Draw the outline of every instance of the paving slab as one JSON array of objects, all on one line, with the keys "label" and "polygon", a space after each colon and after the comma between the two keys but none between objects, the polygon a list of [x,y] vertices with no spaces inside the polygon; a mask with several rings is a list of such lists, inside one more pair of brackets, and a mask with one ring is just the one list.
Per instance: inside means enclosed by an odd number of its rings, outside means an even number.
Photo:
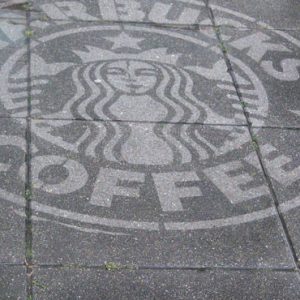
[{"label": "paving slab", "polygon": [[[205,26],[199,30],[179,30],[149,26],[115,25],[103,26],[89,21],[88,23],[74,23],[62,25],[51,25],[43,29],[35,29],[31,53],[31,73],[32,89],[31,94],[32,116],[36,118],[138,121],[184,123],[227,124],[247,124],[242,109],[238,100],[224,59],[211,27]],[[255,92],[259,87],[249,76],[247,72],[241,71],[237,78]],[[257,110],[265,110],[263,106],[258,105]]]},{"label": "paving slab", "polygon": [[273,183],[273,186],[280,204],[280,209],[285,216],[285,217],[298,257],[300,257],[300,237],[299,232],[300,224],[299,220],[300,192],[300,155],[299,151],[300,147],[300,130],[261,129],[256,129],[256,134],[260,144],[263,161]]},{"label": "paving slab", "polygon": [[0,298],[3,299],[15,299],[17,300],[26,299],[26,271],[25,267],[19,266],[8,266],[0,265],[0,289],[1,293]]},{"label": "paving slab", "polygon": [[[300,105],[299,98],[300,76],[299,72],[300,58],[300,35],[298,31],[284,31],[261,29],[240,29],[223,26],[221,29],[221,34],[226,50],[235,72],[239,73],[238,69],[243,66],[238,64],[238,60],[241,60],[245,68],[251,68],[257,80],[260,84],[261,88],[259,92],[261,96],[259,101],[256,100],[256,94],[249,89],[237,79],[244,103],[254,126],[266,126],[295,127],[299,128],[300,124]],[[264,102],[264,110],[257,111],[256,106]]]},{"label": "paving slab", "polygon": [[131,122],[93,122],[70,120],[34,120],[32,124],[34,146],[38,150],[32,158],[33,185],[32,206],[34,212],[33,237],[33,249],[35,261],[39,263],[61,263],[100,264],[106,261],[115,261],[125,264],[172,266],[193,266],[290,267],[294,265],[262,173],[242,159],[255,152],[245,127],[217,126],[203,126],[191,124],[171,124]]},{"label": "paving slab", "polygon": [[219,270],[202,272],[181,270],[175,271],[150,270],[138,271],[107,271],[91,269],[53,268],[45,269],[38,269],[35,274],[36,285],[34,288],[34,294],[37,299],[149,299],[275,299],[296,299],[300,297],[300,283],[299,274],[295,273],[280,272],[248,271],[225,271]]},{"label": "paving slab", "polygon": [[[224,22],[231,22],[233,26],[233,21],[237,21],[238,18],[242,18],[248,20],[249,24],[246,26],[254,27],[267,24],[275,28],[286,28],[300,29],[300,3],[296,0],[287,1],[275,0],[259,0],[254,3],[246,0],[209,0],[209,4],[219,25],[220,25]],[[244,24],[240,24],[239,26],[244,26]]]},{"label": "paving slab", "polygon": [[24,193],[24,179],[23,167],[25,158],[26,144],[24,137],[25,133],[25,124],[22,119],[18,121],[4,118],[0,118],[0,222],[1,226],[0,233],[0,262],[5,263],[24,263],[25,247],[25,226],[24,209],[25,201],[23,197]]},{"label": "paving slab", "polygon": [[[27,69],[28,63],[27,54],[26,35],[30,33],[26,31],[26,20],[20,19],[0,19],[0,55],[1,75],[0,88],[1,92],[0,99],[0,116],[8,116],[21,117],[27,115],[27,109],[28,95],[27,91],[28,83]],[[21,77],[18,75],[22,73]]]},{"label": "paving slab", "polygon": [[81,0],[71,1],[56,1],[36,0],[32,2],[34,8],[41,13],[33,18],[36,19],[46,19],[65,20],[98,21],[96,20],[107,21],[130,22],[148,22],[160,24],[173,24],[177,25],[188,24],[198,24],[199,22],[209,18],[209,12],[205,5],[205,1],[199,0],[157,0],[153,1],[141,0],[117,0],[113,1],[107,0],[89,0],[85,1]]}]

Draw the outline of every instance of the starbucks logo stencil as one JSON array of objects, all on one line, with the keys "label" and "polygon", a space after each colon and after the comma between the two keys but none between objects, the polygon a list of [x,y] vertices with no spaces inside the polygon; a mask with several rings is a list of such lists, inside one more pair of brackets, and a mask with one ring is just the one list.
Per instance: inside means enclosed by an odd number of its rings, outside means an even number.
[{"label": "starbucks logo stencil", "polygon": [[[224,131],[224,137],[219,145],[214,145],[209,136],[205,137],[193,124],[245,124],[241,106],[234,92],[226,65],[216,46],[201,40],[201,33],[197,38],[187,37],[182,34],[171,31],[128,26],[123,29],[118,26],[105,27],[100,26],[66,30],[48,37],[42,47],[48,46],[45,55],[58,42],[80,40],[81,49],[66,44],[61,54],[63,60],[69,55],[74,58],[74,62],[45,62],[50,57],[41,57],[43,53],[33,51],[32,58],[33,87],[32,94],[32,116],[48,119],[76,119],[114,121],[92,125],[72,144],[52,133],[54,125],[58,131],[62,126],[58,123],[46,126],[47,122],[37,123],[35,129],[36,134],[66,149],[77,150],[90,136],[90,143],[85,143],[85,154],[95,157],[102,157],[111,162],[143,166],[148,170],[150,166],[178,166],[208,158],[217,153],[232,150],[233,143],[237,147],[248,140],[248,134],[246,128],[239,128],[233,131],[226,128],[218,128]],[[263,88],[255,82],[255,75],[250,71],[248,75],[242,71],[239,80],[253,96],[251,100],[254,104],[254,108],[261,116],[266,112],[267,100]],[[166,47],[153,48],[156,43]],[[87,44],[89,40],[97,40],[91,45]],[[139,122],[148,122],[140,127]],[[199,56],[194,50],[199,48]]]},{"label": "starbucks logo stencil", "polygon": [[[158,232],[162,231],[207,229],[249,222],[276,214],[263,175],[252,147],[241,104],[234,87],[212,29],[204,28],[197,31],[172,30],[146,26],[114,25],[105,26],[87,22],[79,25],[67,23],[45,29],[31,42],[31,105],[33,148],[32,164],[33,200],[32,207],[38,213],[36,218],[41,221],[52,221],[84,231],[112,234],[127,234],[142,230]],[[239,57],[231,56],[237,80],[256,125],[263,125],[269,109],[269,99],[261,80],[249,64]],[[22,49],[10,56],[3,68],[3,76],[7,79],[1,82],[5,97],[1,97],[1,103],[12,117],[23,118],[27,113],[25,94],[27,69],[15,67],[26,49]],[[13,191],[3,191],[1,197],[11,199]],[[258,58],[262,53],[253,49],[248,52]],[[24,173],[24,166],[19,166],[19,174]]]}]

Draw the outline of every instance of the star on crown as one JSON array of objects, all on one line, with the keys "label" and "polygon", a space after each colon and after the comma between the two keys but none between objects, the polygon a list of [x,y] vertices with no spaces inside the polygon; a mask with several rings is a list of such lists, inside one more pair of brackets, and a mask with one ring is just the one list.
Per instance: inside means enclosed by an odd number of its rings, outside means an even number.
[{"label": "star on crown", "polygon": [[129,59],[147,61],[159,62],[165,64],[169,64],[176,65],[177,62],[181,54],[169,54],[167,48],[157,48],[148,50],[138,53],[127,53],[129,52],[116,53],[112,51],[92,46],[86,46],[87,51],[73,50],[73,54],[74,53],[81,58],[82,62],[87,63],[99,61],[120,60],[125,59]]},{"label": "star on crown", "polygon": [[111,37],[105,37],[105,39],[110,41],[114,44],[113,45],[111,49],[113,50],[121,48],[129,48],[136,49],[140,50],[141,49],[138,45],[138,44],[145,39],[141,38],[135,38],[128,35],[127,33],[123,32],[118,35],[119,36]]}]

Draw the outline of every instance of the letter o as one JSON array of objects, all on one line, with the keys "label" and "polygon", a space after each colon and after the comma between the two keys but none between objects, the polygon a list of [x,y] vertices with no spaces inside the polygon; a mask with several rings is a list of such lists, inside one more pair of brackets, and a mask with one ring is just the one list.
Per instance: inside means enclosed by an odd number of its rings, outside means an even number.
[{"label": "letter o", "polygon": [[[68,194],[80,189],[85,185],[88,180],[88,174],[84,166],[78,162],[74,160],[68,159],[64,157],[52,155],[45,156],[39,156],[33,157],[31,161],[32,165],[32,178],[33,188],[45,190],[43,191],[54,194]],[[39,175],[43,169],[50,166],[54,166],[59,165],[67,169],[68,173],[68,177],[61,182],[56,184],[51,184],[45,183],[39,179]],[[20,173],[24,172],[25,167],[24,164],[20,171]]]}]

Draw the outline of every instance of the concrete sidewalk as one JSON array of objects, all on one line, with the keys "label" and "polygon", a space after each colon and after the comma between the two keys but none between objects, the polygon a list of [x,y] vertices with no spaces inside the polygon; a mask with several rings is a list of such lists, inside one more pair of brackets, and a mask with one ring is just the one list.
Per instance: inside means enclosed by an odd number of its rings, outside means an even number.
[{"label": "concrete sidewalk", "polygon": [[57,1],[35,0],[30,3],[17,2],[13,5],[0,5],[0,210],[0,299],[296,299],[300,298],[300,38],[300,5],[299,1],[267,0],[254,1],[238,0],[88,0]]}]

